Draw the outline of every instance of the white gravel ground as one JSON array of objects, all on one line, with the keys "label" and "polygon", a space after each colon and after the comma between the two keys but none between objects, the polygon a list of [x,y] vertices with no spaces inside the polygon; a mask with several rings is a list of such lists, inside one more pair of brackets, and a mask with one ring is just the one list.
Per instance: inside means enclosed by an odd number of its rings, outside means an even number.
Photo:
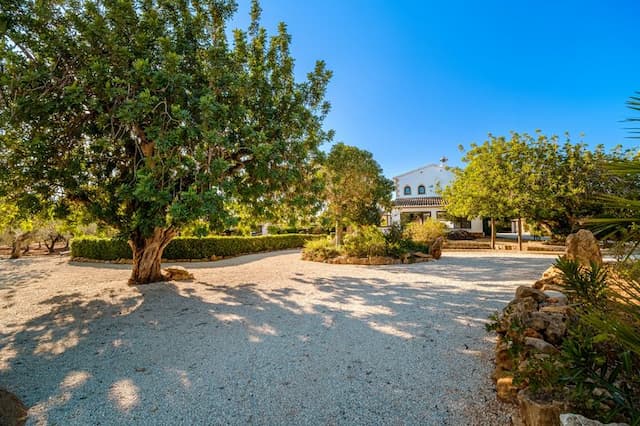
[{"label": "white gravel ground", "polygon": [[357,424],[509,425],[513,407],[498,404],[490,378],[493,338],[483,330],[487,316],[509,302],[517,285],[531,283],[554,261],[551,256],[485,253],[445,253],[441,261],[410,265],[374,266],[331,265],[302,261],[297,251],[246,256],[217,262],[185,265],[196,275],[196,281],[127,287],[129,265],[78,264],[59,257],[0,260],[0,386],[17,394],[30,408],[30,424],[66,425]]}]

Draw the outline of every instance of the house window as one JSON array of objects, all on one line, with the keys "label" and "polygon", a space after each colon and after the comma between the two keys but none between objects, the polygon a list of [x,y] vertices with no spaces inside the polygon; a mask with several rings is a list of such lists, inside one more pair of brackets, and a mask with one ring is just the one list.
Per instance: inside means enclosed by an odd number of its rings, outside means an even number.
[{"label": "house window", "polygon": [[409,186],[405,186],[404,189],[404,195],[411,195],[411,187]]},{"label": "house window", "polygon": [[420,195],[424,195],[426,193],[425,188],[425,186],[423,185],[419,185],[418,188],[418,194]]},{"label": "house window", "polygon": [[436,214],[436,218],[440,220],[446,220],[448,219],[446,211],[437,211]]}]

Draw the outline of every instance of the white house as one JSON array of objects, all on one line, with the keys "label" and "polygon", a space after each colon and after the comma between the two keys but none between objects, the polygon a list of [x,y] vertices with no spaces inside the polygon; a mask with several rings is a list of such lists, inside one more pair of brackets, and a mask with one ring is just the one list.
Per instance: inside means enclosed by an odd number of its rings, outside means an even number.
[{"label": "white house", "polygon": [[386,218],[388,223],[397,223],[416,220],[423,221],[427,218],[435,218],[445,223],[448,228],[465,230],[475,234],[483,234],[482,218],[478,218],[471,220],[451,218],[447,215],[442,198],[438,195],[438,191],[444,188],[453,180],[454,176],[445,166],[446,158],[439,164],[429,164],[419,168],[400,175],[393,178],[396,190],[394,203],[390,216]]}]

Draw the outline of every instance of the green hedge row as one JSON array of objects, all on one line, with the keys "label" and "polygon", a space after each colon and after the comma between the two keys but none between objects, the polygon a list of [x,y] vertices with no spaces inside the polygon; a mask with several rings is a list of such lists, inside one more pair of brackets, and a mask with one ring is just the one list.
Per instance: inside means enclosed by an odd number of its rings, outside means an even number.
[{"label": "green hedge row", "polygon": [[[199,238],[193,237],[178,237],[172,240],[164,250],[163,258],[172,260],[179,259],[202,259],[214,256],[234,256],[252,253],[297,248],[302,247],[307,240],[325,237],[324,236],[301,234],[287,234],[250,237],[234,237],[215,236]],[[72,257],[79,257],[100,260],[132,259],[132,252],[127,242],[123,240],[89,237],[80,237],[73,240],[71,246]]]}]

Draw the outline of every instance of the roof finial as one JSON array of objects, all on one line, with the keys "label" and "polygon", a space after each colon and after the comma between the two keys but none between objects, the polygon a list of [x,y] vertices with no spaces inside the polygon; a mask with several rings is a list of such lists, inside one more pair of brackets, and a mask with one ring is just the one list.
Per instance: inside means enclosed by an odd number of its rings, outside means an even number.
[{"label": "roof finial", "polygon": [[440,163],[441,163],[440,166],[443,167],[445,166],[448,160],[449,159],[445,156],[443,156],[442,158],[441,156]]}]

